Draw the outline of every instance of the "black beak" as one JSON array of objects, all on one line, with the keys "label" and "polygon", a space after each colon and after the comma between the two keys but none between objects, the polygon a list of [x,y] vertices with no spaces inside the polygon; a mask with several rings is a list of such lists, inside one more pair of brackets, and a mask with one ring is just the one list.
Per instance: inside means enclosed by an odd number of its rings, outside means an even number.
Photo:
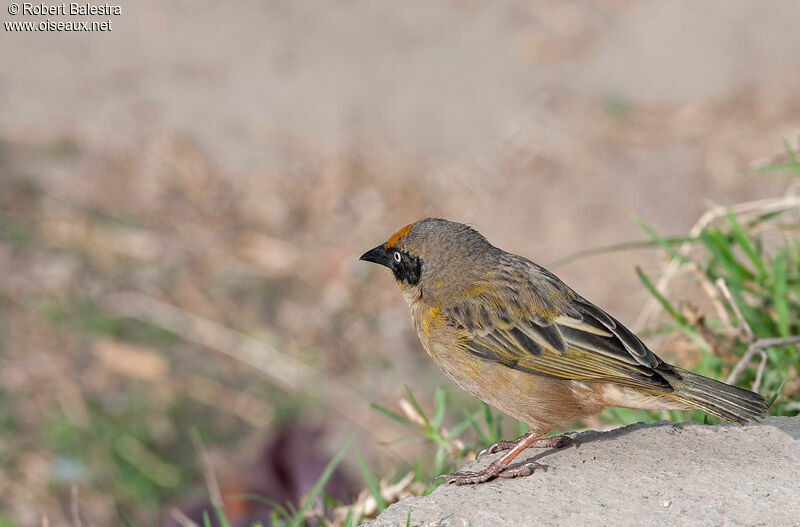
[{"label": "black beak", "polygon": [[390,256],[385,249],[383,243],[363,254],[359,259],[360,260],[371,262],[385,266],[390,267],[392,260]]}]

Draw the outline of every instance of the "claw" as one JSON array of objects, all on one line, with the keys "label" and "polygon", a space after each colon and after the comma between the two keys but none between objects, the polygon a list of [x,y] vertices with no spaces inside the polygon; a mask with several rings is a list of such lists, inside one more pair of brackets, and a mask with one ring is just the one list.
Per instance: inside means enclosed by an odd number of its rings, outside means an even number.
[{"label": "claw", "polygon": [[573,446],[577,450],[579,446],[577,442],[575,442],[573,438],[565,435],[562,435],[552,439],[558,439],[553,446],[553,448],[563,448],[567,446]]},{"label": "claw", "polygon": [[538,438],[534,432],[529,432],[515,441],[500,441],[485,448],[478,453],[477,458],[482,455],[511,449],[510,451],[494,461],[481,471],[477,472],[470,472],[466,471],[440,475],[434,478],[434,482],[442,478],[449,484],[464,485],[481,483],[498,477],[503,478],[512,478],[529,476],[537,469],[547,470],[546,466],[533,461],[511,466],[510,462],[527,447],[547,448],[562,448],[571,444],[577,449],[578,445],[571,437],[562,435],[545,438]]},{"label": "claw", "polygon": [[480,473],[473,472],[469,471],[461,471],[448,474],[443,474],[438,476],[434,478],[434,482],[440,479],[444,479],[447,484],[452,484],[461,485],[466,484],[467,481],[472,479],[479,475]]},{"label": "claw", "polygon": [[537,469],[542,469],[545,473],[547,470],[546,466],[536,462],[530,461],[522,464],[506,468],[496,476],[500,478],[508,478],[525,477],[531,475]]}]

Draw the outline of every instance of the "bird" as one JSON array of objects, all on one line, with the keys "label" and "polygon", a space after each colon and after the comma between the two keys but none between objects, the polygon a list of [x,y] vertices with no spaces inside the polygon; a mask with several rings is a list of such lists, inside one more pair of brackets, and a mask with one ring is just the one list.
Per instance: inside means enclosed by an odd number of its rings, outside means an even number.
[{"label": "bird", "polygon": [[599,413],[609,406],[654,410],[697,409],[739,425],[764,417],[770,409],[762,395],[708,378],[663,361],[621,322],[573,290],[550,271],[526,258],[498,249],[470,225],[436,218],[426,218],[401,228],[386,241],[363,254],[359,259],[381,265],[390,269],[410,309],[414,326],[424,349],[445,375],[463,390],[529,426],[529,431],[514,441],[500,441],[482,450],[480,454],[506,452],[479,472],[463,471],[437,476],[454,485],[478,484],[497,478],[525,477],[544,467],[533,461],[511,464],[528,447],[561,448],[576,443],[567,435],[543,437],[555,429],[563,430],[576,421]]}]

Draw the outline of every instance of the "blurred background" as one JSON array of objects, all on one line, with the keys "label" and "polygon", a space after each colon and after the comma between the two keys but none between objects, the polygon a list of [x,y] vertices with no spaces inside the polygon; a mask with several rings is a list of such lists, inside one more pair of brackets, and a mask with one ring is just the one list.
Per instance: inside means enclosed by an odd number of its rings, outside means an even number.
[{"label": "blurred background", "polygon": [[[474,404],[450,386],[420,349],[405,305],[389,274],[357,258],[407,223],[430,215],[471,223],[497,245],[546,265],[580,250],[645,239],[630,217],[635,214],[663,234],[684,235],[709,207],[781,195],[792,175],[752,176],[741,171],[783,152],[783,139],[800,136],[799,3],[789,1],[633,2],[510,1],[490,4],[461,0],[432,3],[269,1],[142,0],[122,3],[122,14],[79,18],[112,22],[112,32],[1,32],[0,45],[0,525],[104,525],[119,524],[122,513],[136,524],[152,524],[174,506],[196,519],[218,483],[223,495],[257,494],[278,502],[299,501],[350,435],[376,477],[392,477],[398,466],[411,466],[426,446],[397,439],[408,435],[397,423],[370,408],[371,402],[395,409],[407,386],[428,409],[437,385],[454,400]],[[634,264],[657,274],[663,258],[655,249],[588,256],[555,269],[564,281],[635,328],[648,294],[635,275]],[[330,490],[342,503],[353,499],[365,485],[349,454]],[[232,523],[265,518],[265,504],[231,500],[225,504]],[[6,1],[0,14],[3,21],[74,20],[78,17],[8,15]]]}]

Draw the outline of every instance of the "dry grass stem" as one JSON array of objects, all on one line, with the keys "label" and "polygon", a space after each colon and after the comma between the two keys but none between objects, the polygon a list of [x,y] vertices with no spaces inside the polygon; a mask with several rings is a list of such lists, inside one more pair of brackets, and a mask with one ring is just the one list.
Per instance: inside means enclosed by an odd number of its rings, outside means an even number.
[{"label": "dry grass stem", "polygon": [[783,338],[767,338],[759,339],[749,344],[748,348],[734,368],[725,382],[729,384],[735,384],[740,377],[755,354],[761,352],[767,348],[775,346],[780,346],[791,345],[800,343],[800,336],[792,336]]},{"label": "dry grass stem", "polygon": [[80,516],[80,511],[79,504],[78,500],[79,494],[78,488],[76,484],[72,484],[70,490],[70,510],[73,527],[85,527]]},{"label": "dry grass stem", "polygon": [[761,360],[757,370],[757,375],[752,387],[752,391],[758,391],[767,359],[764,349],[774,346],[780,346],[800,343],[800,336],[795,336],[783,338],[770,338],[758,339],[747,322],[723,278],[719,278],[715,283],[738,318],[739,324],[748,348],[731,372],[726,380],[727,384],[735,384],[738,380],[755,354],[760,354]]},{"label": "dry grass stem", "polygon": [[201,461],[203,469],[204,479],[211,503],[215,508],[224,509],[224,503],[219,484],[211,459],[197,429],[193,428],[190,433],[190,436],[196,452]]},{"label": "dry grass stem", "polygon": [[[377,514],[378,510],[376,498],[365,488],[359,495],[354,504],[337,507],[334,512],[332,521],[325,522],[330,527],[338,527],[344,524],[344,520],[352,509],[353,517],[357,518],[361,517],[370,518]],[[414,471],[408,473],[396,483],[390,485],[384,478],[379,483],[380,493],[384,500],[389,504],[395,503],[406,496],[413,495],[418,495],[425,487],[419,482],[414,482]]]},{"label": "dry grass stem", "polygon": [[401,409],[407,418],[414,423],[419,426],[425,426],[425,419],[409,401],[402,397],[398,402]]},{"label": "dry grass stem", "polygon": [[764,350],[760,350],[759,352],[761,359],[757,371],[756,378],[754,381],[752,388],[753,391],[758,392],[760,386],[763,373],[766,365],[767,359],[767,355]]},{"label": "dry grass stem", "polygon": [[173,465],[163,460],[154,453],[152,449],[130,434],[125,434],[118,437],[114,442],[114,451],[129,463],[138,468],[141,473],[158,485],[165,488],[174,488],[180,484],[180,474],[178,469]]},{"label": "dry grass stem", "polygon": [[182,527],[200,527],[197,523],[192,520],[176,507],[173,507],[169,509],[170,516]]},{"label": "dry grass stem", "polygon": [[[761,215],[782,210],[794,208],[800,208],[800,195],[793,194],[778,198],[771,198],[746,202],[729,206],[718,206],[708,211],[702,215],[690,230],[689,236],[695,238],[706,228],[715,221],[725,216],[729,210],[736,215]],[[663,295],[667,296],[669,291],[669,285],[683,264],[679,260],[672,258],[666,267],[662,276],[655,285],[656,289]],[[636,320],[635,326],[639,328],[647,327],[652,319],[659,310],[660,305],[656,297],[650,297],[646,303]],[[692,242],[684,242],[677,250],[680,255],[687,256],[692,248]]]},{"label": "dry grass stem", "polygon": [[787,345],[800,343],[800,336],[796,336],[783,338],[772,338],[758,339],[747,322],[723,278],[719,278],[715,283],[736,315],[746,343],[748,344],[748,348],[731,372],[726,381],[729,384],[735,384],[743,373],[751,359],[756,353],[760,354],[761,359],[757,372],[756,378],[751,389],[757,392],[760,386],[761,380],[766,363],[767,356],[764,350],[769,347]]},{"label": "dry grass stem", "polygon": [[738,319],[741,329],[745,336],[746,342],[751,343],[755,337],[751,328],[742,313],[737,303],[733,298],[727,285],[724,279],[720,277],[715,281],[718,288],[722,293],[736,315]]},{"label": "dry grass stem", "polygon": [[715,311],[718,318],[725,327],[732,327],[732,322],[728,312],[724,305],[720,296],[720,289],[710,282],[706,275],[699,270],[695,264],[694,268],[695,274],[700,281],[701,286],[709,299]]}]

